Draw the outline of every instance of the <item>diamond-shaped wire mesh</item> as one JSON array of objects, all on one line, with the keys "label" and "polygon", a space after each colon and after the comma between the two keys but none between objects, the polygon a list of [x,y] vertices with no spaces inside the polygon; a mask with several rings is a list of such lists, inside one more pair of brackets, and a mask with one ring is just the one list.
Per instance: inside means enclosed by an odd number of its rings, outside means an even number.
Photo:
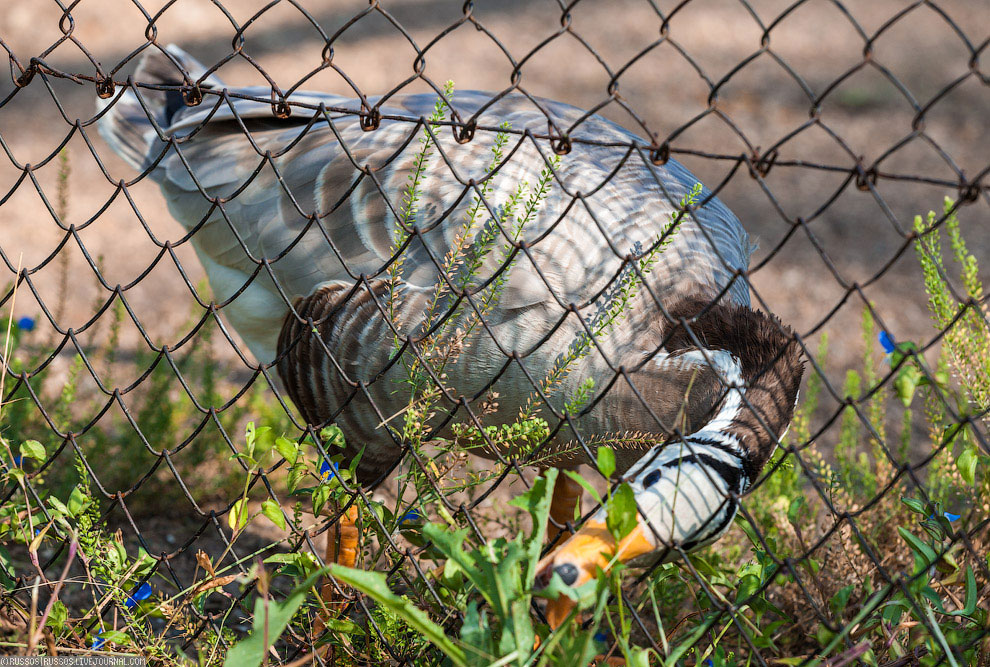
[{"label": "diamond-shaped wire mesh", "polygon": [[[3,429],[7,442],[40,441],[46,454],[15,477],[13,451],[4,452],[6,505],[35,505],[40,527],[82,478],[99,501],[100,520],[132,555],[143,548],[155,563],[132,584],[153,581],[175,618],[147,626],[181,650],[229,645],[250,627],[257,561],[277,553],[312,553],[322,563],[342,515],[357,506],[362,515],[362,567],[389,572],[389,583],[455,635],[465,618],[450,602],[434,549],[422,538],[420,516],[467,528],[478,545],[529,528],[505,502],[529,488],[542,468],[580,466],[600,493],[610,484],[593,465],[602,430],[687,436],[635,383],[666,339],[658,322],[680,323],[694,347],[705,348],[695,312],[671,308],[684,283],[709,285],[711,304],[749,304],[778,316],[806,359],[805,386],[788,437],[765,424],[766,411],[749,406],[782,446],[753,482],[728,535],[692,559],[678,543],[679,565],[655,564],[624,579],[634,643],[663,655],[680,645],[687,664],[811,664],[820,654],[837,664],[963,664],[975,654],[990,661],[985,630],[941,636],[946,623],[986,617],[988,517],[982,471],[967,486],[963,453],[986,465],[987,385],[987,301],[950,259],[932,265],[932,240],[957,223],[973,257],[990,258],[987,221],[990,11],[980,2],[710,0],[458,3],[427,0],[328,3],[298,0],[16,0],[0,12],[0,40],[11,69],[0,85],[0,253],[9,281],[0,303],[13,321],[4,346]],[[438,663],[437,650],[424,642],[397,643],[375,604],[334,580],[340,600],[326,634],[360,626],[366,643],[312,652],[313,637],[293,625],[276,649],[286,663],[307,655],[345,665],[372,656],[400,664]],[[317,462],[336,457],[342,469],[360,452],[359,485],[344,475],[325,512],[295,504],[290,460],[257,467],[242,456],[248,420],[313,448]],[[57,582],[74,538],[58,526],[35,566],[7,516],[5,574],[23,600],[36,577]],[[921,607],[917,587],[938,578],[912,561],[909,537],[927,517],[938,537],[939,595],[965,608],[972,571],[980,609],[961,616]],[[62,596],[79,619],[71,636],[78,649],[135,607],[128,591],[101,600],[68,583]],[[520,412],[546,420],[526,451],[500,448],[487,425],[513,421]],[[290,527],[235,527],[242,497],[255,512],[269,499],[284,510]],[[752,548],[765,570],[730,587],[712,572],[749,560]],[[941,275],[949,295],[940,319],[924,290],[931,275]],[[338,423],[347,442],[343,458],[322,427]],[[881,364],[879,331],[903,344]],[[648,448],[627,451],[610,439],[624,468]],[[190,590],[205,574],[216,568],[215,586]],[[914,218],[940,210],[921,233]],[[898,501],[917,498],[920,518]],[[951,356],[969,348],[970,367]],[[92,561],[78,580],[95,581]],[[160,67],[136,69],[150,55]]]}]

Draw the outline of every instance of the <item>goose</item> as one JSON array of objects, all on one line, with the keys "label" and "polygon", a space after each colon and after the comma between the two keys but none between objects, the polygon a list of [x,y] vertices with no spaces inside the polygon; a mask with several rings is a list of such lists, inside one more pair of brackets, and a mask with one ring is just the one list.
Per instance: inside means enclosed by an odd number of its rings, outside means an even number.
[{"label": "goose", "polygon": [[[518,93],[451,92],[445,103],[475,126],[474,137],[459,136],[439,124],[426,136],[423,123],[440,99],[435,93],[355,99],[319,92],[292,92],[292,110],[261,87],[232,88],[176,46],[146,52],[129,84],[101,103],[97,121],[102,138],[132,167],[159,185],[171,215],[185,227],[223,315],[261,366],[275,368],[280,382],[309,426],[337,424],[346,436],[345,461],[360,456],[356,481],[370,489],[388,476],[406,452],[393,420],[409,405],[408,368],[429,369],[423,346],[442,319],[447,332],[473,328],[430,381],[437,387],[435,427],[476,419],[481,404],[498,395],[496,420],[510,421],[535,401],[551,424],[539,465],[575,470],[607,442],[614,452],[616,478],[630,484],[638,510],[636,527],[616,542],[602,507],[560,540],[539,564],[536,585],[546,585],[555,572],[566,584],[580,586],[614,563],[644,563],[676,557],[720,538],[735,518],[740,498],[753,486],[790,422],[804,368],[792,329],[751,305],[747,273],[752,246],[739,220],[677,160],[648,160],[641,138],[602,117],[565,104]],[[574,518],[582,487],[562,475],[554,490],[551,517],[558,529]],[[354,513],[339,516],[341,544],[328,545],[328,558],[352,567],[356,561]],[[557,159],[546,138],[547,118],[568,132],[569,152]],[[463,262],[443,262],[478,247],[477,262],[466,279],[444,283],[443,271],[463,272]],[[491,458],[519,456],[491,442],[473,452]],[[413,178],[419,185],[414,216],[402,198]],[[512,204],[527,196],[540,205],[527,219]],[[484,196],[476,225],[465,212]],[[512,138],[500,154],[495,144],[501,133]],[[432,143],[431,160],[422,160],[424,141]]]}]

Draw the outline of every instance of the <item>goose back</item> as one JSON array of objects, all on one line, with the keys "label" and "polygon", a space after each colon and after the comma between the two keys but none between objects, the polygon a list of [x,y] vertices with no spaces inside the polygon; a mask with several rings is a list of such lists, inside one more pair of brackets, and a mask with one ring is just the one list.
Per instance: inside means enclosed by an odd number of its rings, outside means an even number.
[{"label": "goose back", "polygon": [[[188,229],[222,312],[261,364],[282,360],[282,375],[306,379],[310,400],[294,395],[310,422],[337,420],[361,443],[382,440],[380,464],[397,454],[379,428],[409,402],[400,390],[409,364],[430,339],[425,337],[442,320],[445,336],[476,322],[443,372],[448,410],[498,392],[502,418],[509,418],[538,393],[533,387],[578,346],[588,348],[545,393],[558,410],[592,377],[595,396],[611,391],[612,399],[593,399],[583,418],[589,433],[657,431],[657,415],[640,409],[642,394],[634,378],[641,377],[679,413],[688,389],[714,397],[696,401],[698,411],[709,411],[717,393],[711,380],[676,365],[653,363],[668,328],[660,307],[692,294],[720,295],[730,304],[750,304],[745,274],[751,249],[747,235],[737,218],[706,189],[664,249],[643,272],[643,286],[631,279],[631,258],[641,258],[670,223],[698,180],[675,160],[654,166],[643,150],[628,148],[641,140],[615,124],[565,104],[514,94],[496,100],[488,92],[458,91],[449,101],[463,119],[478,114],[474,140],[460,145],[448,126],[435,127],[436,146],[419,174],[416,206],[403,202],[423,148],[423,126],[397,119],[429,117],[438,97],[434,94],[398,95],[381,103],[382,124],[370,133],[359,124],[359,100],[315,93],[294,94],[293,100],[325,109],[308,115],[298,108],[290,119],[274,118],[270,105],[243,98],[268,95],[268,89],[228,89],[193,108],[158,100],[167,110],[159,119],[168,141],[161,141],[131,89],[123,93],[101,128],[111,141],[123,142],[120,128],[145,116],[145,131],[128,134],[130,150],[119,152],[161,184],[171,214]],[[547,141],[532,138],[547,131],[547,114],[570,132],[572,150],[553,167],[552,183],[532,216],[524,216],[518,203],[530,200],[551,155]],[[463,266],[447,261],[461,248],[478,247],[485,235],[493,239],[469,281],[457,282]],[[589,340],[586,331],[607,316],[619,286],[632,284],[634,294],[614,323]],[[473,293],[474,303],[455,300],[450,282],[438,301],[444,274]],[[501,162],[491,163],[499,125],[510,131]],[[469,223],[479,190],[485,193],[480,213]],[[393,313],[386,312],[397,281],[400,295]],[[322,337],[313,336],[307,317],[320,324]],[[479,321],[477,304],[492,295]],[[394,262],[401,246],[401,271]],[[394,358],[405,343],[403,360]]]}]

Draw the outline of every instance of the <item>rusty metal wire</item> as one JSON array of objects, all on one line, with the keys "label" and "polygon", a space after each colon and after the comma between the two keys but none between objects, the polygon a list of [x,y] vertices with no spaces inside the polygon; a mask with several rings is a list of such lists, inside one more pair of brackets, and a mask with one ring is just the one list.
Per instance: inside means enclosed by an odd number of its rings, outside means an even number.
[{"label": "rusty metal wire", "polygon": [[[200,225],[178,238],[164,237],[146,214],[149,200],[141,188],[155,188],[148,177],[152,167],[128,179],[94,130],[101,115],[66,103],[68,85],[114,101],[128,88],[142,92],[180,90],[186,105],[218,106],[243,98],[270,105],[273,119],[308,119],[305,132],[357,115],[368,134],[379,130],[383,120],[408,124],[410,138],[421,132],[452,133],[459,145],[501,130],[545,156],[568,155],[577,145],[598,145],[619,155],[617,171],[630,161],[662,165],[674,158],[715,179],[705,179],[710,189],[738,213],[741,199],[746,210],[773,223],[749,271],[733,279],[749,281],[755,303],[793,325],[811,372],[819,377],[827,405],[814,416],[816,428],[805,441],[788,443],[783,457],[762,473],[757,489],[785,465],[803,472],[807,493],[828,508],[830,522],[803,552],[779,557],[758,526],[745,497],[739,511],[781,571],[793,579],[805,597],[803,611],[834,633],[849,632],[829,610],[807,570],[808,561],[827,557],[830,541],[847,538],[860,549],[877,581],[907,592],[910,573],[877,552],[862,531],[863,518],[891,493],[927,497],[925,481],[933,461],[952,443],[947,442],[920,458],[903,450],[869,412],[870,400],[893,385],[899,368],[885,369],[858,395],[849,397],[831,368],[815,361],[816,336],[833,328],[849,328],[849,310],[867,309],[883,331],[925,331],[898,313],[897,297],[885,298],[892,276],[901,281],[918,235],[912,230],[910,209],[896,199],[912,188],[912,204],[951,196],[959,213],[986,220],[990,204],[985,136],[948,140],[942,113],[950,114],[949,128],[980,127],[988,113],[986,9],[970,8],[983,23],[969,24],[956,17],[968,6],[963,0],[896,3],[883,9],[827,4],[834,23],[829,27],[848,35],[833,48],[828,29],[820,34],[817,49],[845,48],[841,67],[811,71],[794,63],[795,18],[815,3],[799,0],[787,5],[753,0],[620,3],[615,20],[635,14],[636,21],[651,24],[651,39],[607,49],[614,33],[581,19],[591,3],[545,1],[539,39],[521,49],[505,36],[504,17],[493,17],[487,6],[372,1],[352,13],[335,13],[332,20],[301,0],[274,0],[247,14],[237,2],[202,3],[222,13],[232,30],[229,48],[213,42],[207,73],[179,86],[137,81],[131,73],[142,55],[178,40],[159,25],[187,8],[179,1],[121,3],[144,16],[119,28],[129,46],[110,63],[100,49],[87,47],[75,17],[87,9],[87,0],[44,0],[59,35],[49,46],[0,33],[0,43],[10,64],[10,79],[0,88],[0,146],[8,163],[4,165],[0,216],[28,225],[16,208],[26,190],[38,194],[34,224],[58,235],[57,243],[38,261],[23,262],[25,236],[0,236],[0,258],[12,283],[0,299],[0,308],[10,309],[29,293],[40,310],[51,341],[35,345],[30,366],[5,360],[4,402],[16,399],[38,413],[58,445],[48,462],[28,478],[27,491],[38,501],[32,478],[77,456],[103,499],[102,514],[155,557],[157,572],[181,591],[193,583],[187,567],[201,543],[228,545],[226,518],[236,499],[228,496],[223,503],[201,501],[203,478],[193,484],[175,462],[208,435],[217,433],[231,454],[239,452],[239,435],[229,431],[228,415],[250,415],[256,389],[281,409],[299,437],[308,434],[319,443],[318,425],[305,424],[279,386],[275,363],[261,367],[223,321],[224,311],[255,280],[271,279],[291,308],[290,290],[280,285],[272,266],[293,248],[278,249],[269,257],[254,257],[242,241],[240,249],[256,266],[250,280],[225,302],[208,300],[197,286],[199,269],[191,263],[190,241],[203,232]],[[434,75],[448,36],[468,34],[478,49],[491,49],[508,75],[478,111],[469,114],[450,106],[450,117],[430,128],[423,117],[382,112],[397,95],[411,91],[443,92],[443,76]],[[872,499],[851,510],[838,499],[809,452],[813,442],[834,442],[844,415],[852,415],[894,474]],[[542,54],[562,46],[591,58],[596,84],[577,103],[588,113],[566,126],[546,108],[543,98],[564,96],[533,74]],[[305,74],[289,83],[256,53],[254,31],[289,9],[294,22],[318,34],[319,59],[303,62]],[[110,194],[86,216],[67,218],[47,182],[65,146],[87,156]],[[198,414],[174,442],[156,442],[133,413],[134,397],[154,387],[155,373],[164,372]],[[388,26],[395,48],[407,49],[406,73],[392,78],[385,87],[368,89],[362,68],[382,65],[363,55],[366,65],[342,63],[343,45],[371,19]],[[138,313],[148,309],[132,303],[142,287],[155,291],[161,268],[171,268],[198,312],[175,343],[164,344],[156,326]],[[911,38],[897,32],[922,15],[946,49],[954,49],[953,67],[920,86],[915,72],[887,59],[884,48]],[[159,468],[169,468],[167,478],[194,518],[165,548],[146,517],[128,507]],[[749,55],[729,64],[719,55],[716,36],[702,47],[683,26],[689,11],[741,11],[755,37]],[[88,450],[94,434],[120,413],[119,423],[155,462],[148,470],[134,470],[127,485],[105,483],[109,461],[93,459]],[[234,390],[220,403],[206,403],[183,361],[209,328],[219,332]],[[677,124],[665,119],[665,106],[680,92],[636,90],[644,85],[636,72],[657,56],[677,60],[705,90],[703,103],[693,98]],[[68,429],[39,380],[78,357],[93,397],[84,420]],[[95,229],[112,229],[156,248],[154,259],[128,281],[118,282],[100,255],[106,246],[92,250]],[[91,344],[117,307],[134,331],[132,381],[109,377]],[[516,477],[527,485],[527,460],[503,460],[504,472],[468,501],[450,501],[432,480],[438,503],[486,540],[478,509]],[[50,275],[70,250],[79,249],[67,290],[78,301],[74,287],[93,276],[99,286],[95,307],[69,325],[63,296],[52,297]],[[545,133],[479,123],[483,112],[511,95],[520,93],[547,116]],[[393,557],[390,577],[411,587],[413,578],[437,606],[441,599],[420,561],[423,550],[398,541],[385,545]],[[860,106],[849,96],[883,88],[887,97],[862,103],[887,105],[898,113],[885,137],[855,130]],[[734,624],[754,664],[773,665],[774,653],[756,644],[739,616],[741,606],[707,590],[709,607]],[[255,97],[200,85],[224,66],[258,74],[271,92]],[[990,516],[976,510],[949,546],[960,545],[989,581],[986,561],[973,544],[986,542]],[[443,425],[456,419],[480,425],[478,408],[493,380],[474,396],[456,396],[431,370],[432,382],[452,408]],[[229,597],[226,608],[197,611],[199,626],[187,634],[186,648],[209,628],[224,641],[225,612],[245,607],[251,588]],[[642,137],[626,143],[592,138],[579,130],[594,114],[604,113]],[[750,92],[757,110],[747,114],[738,89],[757,85],[750,68],[772,63],[786,88]],[[966,425],[984,454],[990,455],[983,424],[988,406],[974,412],[946,403],[947,421]],[[36,159],[24,160],[12,128],[34,110],[45,110],[45,127],[34,130]],[[552,430],[571,433],[591,462],[595,456],[568,414],[553,407],[532,376]],[[359,101],[360,109],[315,104],[298,93],[317,88],[332,75],[338,91]],[[323,554],[317,539],[333,528],[340,514],[328,517],[319,530],[290,535],[290,549]],[[856,254],[874,236],[887,238],[868,265],[852,269],[837,238]],[[387,191],[373,171],[355,163],[354,177],[371,180],[398,220],[399,193]],[[806,107],[807,115],[796,124],[773,120],[780,95],[788,105]],[[662,653],[654,624],[633,608],[633,621],[649,646]],[[269,168],[281,183],[278,156],[256,149],[258,165],[247,182]],[[342,258],[318,216],[286,191],[295,208],[328,238],[328,248]],[[581,309],[556,295],[561,321],[574,314],[591,339],[593,332]],[[465,179],[450,165],[450,180],[466,197],[485,196],[473,180]],[[917,354],[936,350],[960,317],[922,340]],[[568,190],[566,183],[556,180],[572,204],[596,219],[587,194]],[[382,635],[364,598],[354,597],[352,613]],[[981,302],[955,291],[959,305],[979,313],[985,326],[986,297]],[[396,354],[423,355],[415,338],[394,329],[402,344]],[[263,471],[250,481],[277,501],[276,483]],[[406,656],[398,648],[386,647],[397,664],[435,659],[427,654]],[[603,386],[627,380],[632,369],[613,367]],[[367,506],[372,490],[351,488],[353,504]],[[411,452],[403,465],[419,467],[429,480],[429,464]],[[479,305],[450,281],[451,293],[476,312]],[[518,353],[505,349],[505,367],[526,369]],[[357,289],[375,279],[345,265]],[[352,396],[375,403],[365,384],[352,382]],[[305,653],[305,637],[283,656],[288,663]],[[978,227],[966,228],[979,251],[988,248]],[[850,662],[862,653],[853,637],[844,640]],[[237,545],[230,554],[243,574],[249,567]],[[713,127],[737,143],[703,140]],[[63,554],[59,549],[40,564],[49,573]],[[683,552],[684,567],[704,587],[704,579]],[[514,243],[513,256],[530,257],[527,243]],[[712,20],[722,30],[744,29],[719,17]],[[799,272],[798,280],[775,285],[787,270]],[[804,281],[827,284],[827,300],[806,306],[826,292]],[[766,580],[753,595],[772,592],[779,585]],[[630,586],[648,582],[652,569],[629,580]],[[903,155],[923,149],[928,160],[911,161]],[[226,219],[225,205],[239,193],[213,203]],[[645,256],[621,257],[623,271]],[[811,135],[826,143],[807,150],[804,142]],[[873,77],[865,89],[852,87],[858,77]],[[924,302],[922,282],[907,290]],[[408,228],[410,242],[429,229]],[[958,157],[965,142],[977,157]],[[428,253],[442,275],[444,258]],[[182,155],[182,142],[161,144]],[[529,6],[512,6],[532,22]],[[777,125],[775,132],[755,131],[759,124]],[[836,222],[856,210],[856,221]],[[836,117],[835,105],[852,112]],[[390,417],[375,405],[381,422]]]}]

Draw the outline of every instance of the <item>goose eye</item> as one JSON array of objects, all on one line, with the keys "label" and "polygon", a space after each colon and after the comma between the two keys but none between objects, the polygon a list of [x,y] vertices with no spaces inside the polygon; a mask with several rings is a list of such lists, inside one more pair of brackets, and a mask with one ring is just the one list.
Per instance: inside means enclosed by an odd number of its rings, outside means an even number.
[{"label": "goose eye", "polygon": [[649,487],[653,485],[659,481],[661,474],[659,470],[652,471],[644,478],[643,483],[644,488]]}]

